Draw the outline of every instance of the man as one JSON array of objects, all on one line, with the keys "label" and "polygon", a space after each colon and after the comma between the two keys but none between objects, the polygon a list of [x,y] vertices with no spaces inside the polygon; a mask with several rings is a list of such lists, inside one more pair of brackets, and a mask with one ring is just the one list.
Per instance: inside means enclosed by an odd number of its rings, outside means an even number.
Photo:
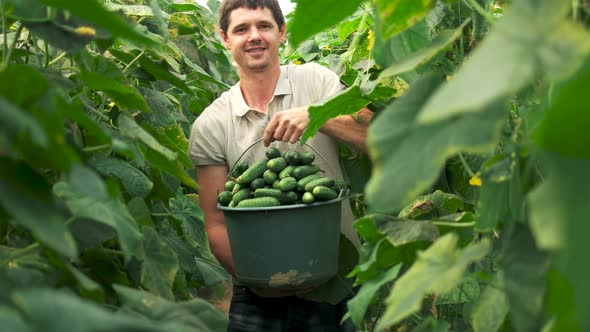
[{"label": "man", "polygon": [[[211,249],[223,267],[235,275],[223,213],[216,208],[216,197],[218,192],[223,191],[230,167],[234,165],[241,154],[257,140],[263,137],[264,145],[253,146],[259,155],[271,143],[284,146],[296,143],[309,123],[308,106],[329,99],[344,88],[336,74],[317,64],[280,66],[278,54],[280,44],[286,40],[284,17],[276,0],[225,0],[220,7],[220,31],[224,45],[230,52],[237,66],[240,81],[211,104],[193,124],[190,140],[190,155],[197,170],[201,206],[204,212],[206,227]],[[230,331],[279,331],[293,329],[307,331],[341,331],[340,320],[345,311],[345,302],[335,306],[305,300],[269,289],[252,290],[237,286],[234,290],[230,311]],[[358,117],[340,116],[329,120],[309,142],[330,163],[321,168],[335,169],[333,177],[342,178],[338,162],[338,141],[343,142],[361,151],[366,151],[365,141],[368,124],[373,113],[365,108],[357,112]],[[359,241],[351,225],[352,215],[347,201],[343,209],[342,232],[358,247]]]}]

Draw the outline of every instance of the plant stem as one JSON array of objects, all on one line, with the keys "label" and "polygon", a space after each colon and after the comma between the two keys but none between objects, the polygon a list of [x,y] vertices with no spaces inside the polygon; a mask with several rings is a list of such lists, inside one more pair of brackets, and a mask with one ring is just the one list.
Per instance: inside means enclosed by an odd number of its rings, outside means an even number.
[{"label": "plant stem", "polygon": [[580,7],[579,0],[572,0],[572,17],[574,21],[577,21],[579,14],[579,9]]},{"label": "plant stem", "polygon": [[485,18],[488,22],[492,23],[494,22],[496,18],[483,8],[481,6],[476,0],[464,0],[467,4],[471,6],[476,11]]},{"label": "plant stem", "polygon": [[458,154],[458,155],[465,169],[471,177],[475,177],[475,175],[468,164],[467,163],[464,157],[460,151]]},{"label": "plant stem", "polygon": [[4,40],[3,49],[3,57],[2,68],[5,68],[7,62],[9,61],[7,57],[8,49],[7,26],[6,28],[6,17],[4,13],[5,12],[4,7],[4,1],[0,0],[0,7],[2,10],[2,22],[3,42]]},{"label": "plant stem", "polygon": [[45,61],[45,63],[44,67],[47,68],[48,68],[50,60],[49,50],[49,46],[46,40],[43,41],[44,43]]},{"label": "plant stem", "polygon": [[0,267],[10,263],[12,261],[28,255],[32,253],[40,247],[40,244],[37,242],[34,243],[24,248],[20,249],[18,249],[16,253],[12,255],[11,255],[5,260],[0,263]]},{"label": "plant stem", "polygon": [[102,248],[102,249],[104,252],[113,254],[122,256],[125,254],[121,251],[112,249],[105,248]]},{"label": "plant stem", "polygon": [[432,221],[433,224],[437,226],[441,226],[456,227],[462,228],[471,227],[475,226],[475,222],[464,223],[454,222],[448,222]]},{"label": "plant stem", "polygon": [[4,58],[1,68],[0,66],[0,71],[4,70],[8,65],[10,61],[11,56],[14,49],[15,48],[23,28],[23,24],[20,24],[15,33],[15,36],[10,48],[8,50],[5,59]]},{"label": "plant stem", "polygon": [[142,50],[140,54],[133,59],[123,70],[123,72],[126,72],[134,63],[138,61],[141,56],[146,52]]},{"label": "plant stem", "polygon": [[101,145],[90,147],[86,147],[82,149],[82,151],[87,152],[93,152],[102,150],[110,148],[112,146],[109,144],[103,144],[105,145]]},{"label": "plant stem", "polygon": [[63,52],[55,58],[51,61],[50,61],[48,65],[50,66],[54,64],[60,60],[68,54],[65,52]]}]

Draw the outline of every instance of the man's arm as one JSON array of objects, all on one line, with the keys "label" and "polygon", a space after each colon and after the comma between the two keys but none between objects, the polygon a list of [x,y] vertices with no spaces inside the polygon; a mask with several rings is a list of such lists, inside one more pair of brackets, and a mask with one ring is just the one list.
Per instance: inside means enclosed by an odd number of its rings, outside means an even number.
[{"label": "man's arm", "polygon": [[[343,115],[330,119],[320,128],[320,132],[325,134],[350,145],[359,151],[367,153],[366,139],[368,127],[373,115],[372,111],[365,107],[353,115]],[[309,118],[308,107],[299,107],[276,113],[267,126],[264,133],[264,143],[267,147],[272,141],[283,141],[295,144],[309,124]]]},{"label": "man's arm", "polygon": [[228,170],[226,166],[209,165],[211,166],[196,166],[197,177],[200,188],[199,193],[201,209],[203,210],[205,219],[205,226],[211,250],[214,255],[223,267],[234,276],[234,268],[224,217],[223,212],[217,209],[217,194],[224,190]]}]

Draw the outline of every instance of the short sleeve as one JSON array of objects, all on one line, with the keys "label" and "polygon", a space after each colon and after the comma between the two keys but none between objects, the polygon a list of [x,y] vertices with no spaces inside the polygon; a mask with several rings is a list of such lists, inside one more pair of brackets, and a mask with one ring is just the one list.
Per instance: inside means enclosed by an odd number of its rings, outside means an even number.
[{"label": "short sleeve", "polygon": [[192,126],[189,141],[189,154],[194,166],[217,165],[227,165],[225,154],[225,136],[226,134],[221,121],[213,116],[211,108],[207,108],[195,121]]}]

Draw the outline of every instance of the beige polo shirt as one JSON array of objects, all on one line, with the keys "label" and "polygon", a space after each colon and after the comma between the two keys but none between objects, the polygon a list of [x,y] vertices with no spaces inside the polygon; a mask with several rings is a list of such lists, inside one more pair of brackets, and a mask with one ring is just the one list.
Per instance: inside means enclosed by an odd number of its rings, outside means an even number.
[{"label": "beige polo shirt", "polygon": [[[344,89],[337,74],[318,64],[310,63],[299,66],[295,65],[281,66],[279,79],[273,97],[268,105],[268,114],[250,108],[244,99],[238,83],[225,92],[208,107],[204,111],[193,123],[189,143],[189,153],[194,166],[213,165],[225,165],[230,169],[239,160],[250,164],[264,157],[265,148],[262,142],[254,143],[263,137],[265,127],[274,114],[283,110],[321,103]],[[312,150],[310,146],[317,151],[315,161],[326,174],[338,179],[343,178],[339,163],[338,143],[332,138],[319,132],[304,145],[275,142],[271,144],[283,151],[287,149],[304,150]],[[352,226],[353,216],[349,202],[345,200],[342,210],[341,230],[358,248],[361,244]]]}]

